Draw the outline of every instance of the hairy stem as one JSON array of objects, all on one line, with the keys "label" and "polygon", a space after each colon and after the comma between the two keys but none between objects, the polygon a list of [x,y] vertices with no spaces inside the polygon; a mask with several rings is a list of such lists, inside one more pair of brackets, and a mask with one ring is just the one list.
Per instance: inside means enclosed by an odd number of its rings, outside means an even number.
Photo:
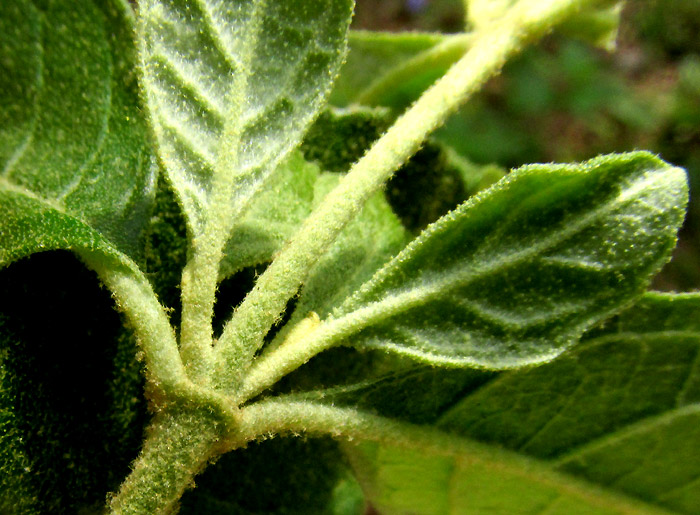
[{"label": "hairy stem", "polygon": [[208,461],[217,454],[220,446],[221,432],[220,424],[203,410],[199,412],[195,411],[182,410],[170,412],[166,411],[158,414],[149,429],[146,441],[139,457],[134,464],[132,472],[109,503],[111,513],[122,515],[132,514],[136,515],[172,513],[185,490],[193,485],[193,477],[203,469]]},{"label": "hairy stem", "polygon": [[396,421],[350,408],[341,408],[305,401],[291,401],[282,399],[254,403],[243,410],[237,427],[240,440],[232,442],[236,447],[260,435],[281,433],[330,435],[335,438],[346,440],[345,447],[352,459],[355,455],[353,446],[372,441],[387,447],[418,451],[421,455],[452,456],[477,469],[481,467],[493,471],[507,479],[512,478],[548,488],[551,492],[605,512],[635,514],[666,513],[632,499],[603,490],[593,485],[556,472],[549,466],[508,451],[485,445],[469,439],[451,435],[434,428]]},{"label": "hairy stem", "polygon": [[116,260],[105,262],[105,257],[86,251],[80,251],[80,256],[90,268],[96,271],[101,280],[113,294],[119,308],[124,314],[137,337],[145,359],[147,371],[164,393],[179,396],[185,395],[190,388],[186,373],[181,360],[174,332],[164,309],[158,301],[150,284],[135,264],[129,267]]},{"label": "hairy stem", "polygon": [[436,79],[450,66],[460,59],[471,46],[473,38],[472,34],[447,35],[444,41],[418,54],[412,58],[403,62],[378,78],[358,95],[354,102],[364,105],[382,105],[382,101],[399,87],[412,80],[418,75],[424,75],[427,68],[431,73],[436,75],[431,78]]},{"label": "hairy stem", "polygon": [[367,198],[373,193],[411,156],[416,152],[427,135],[439,127],[450,114],[481,87],[488,78],[499,72],[506,60],[532,41],[584,7],[600,3],[590,0],[530,0],[518,2],[504,18],[475,34],[471,48],[449,71],[420,97],[351,169],[336,188],[330,192],[264,273],[226,326],[216,350],[217,383],[225,389],[236,389],[263,341],[263,337],[285,309],[287,301],[295,294],[319,256],[326,251],[346,224],[358,213]]}]

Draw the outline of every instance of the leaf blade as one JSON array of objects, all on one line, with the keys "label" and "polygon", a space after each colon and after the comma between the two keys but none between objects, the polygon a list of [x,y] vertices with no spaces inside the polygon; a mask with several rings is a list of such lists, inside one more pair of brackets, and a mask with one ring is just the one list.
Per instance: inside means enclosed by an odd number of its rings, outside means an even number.
[{"label": "leaf blade", "polygon": [[[668,258],[683,216],[686,191],[684,172],[670,167],[649,154],[641,153],[595,159],[579,167],[566,165],[551,168],[546,165],[522,168],[431,226],[340,307],[328,321],[323,338],[339,340],[352,338],[351,345],[393,351],[435,364],[505,368],[554,358],[585,331],[639,296],[652,276]],[[635,245],[647,252],[633,252]]]},{"label": "leaf blade", "polygon": [[[350,2],[343,0],[318,0],[313,5],[255,0],[233,3],[211,0],[164,2],[153,0],[141,4],[140,38],[144,87],[160,153],[170,181],[179,196],[194,235],[201,233],[208,218],[217,216],[215,210],[231,204],[237,213],[280,160],[298,143],[305,129],[315,116],[326,96],[344,53],[345,33],[350,15]],[[217,193],[222,185],[225,192]]]},{"label": "leaf blade", "polygon": [[[155,169],[152,165],[145,120],[141,113],[135,79],[132,72],[135,55],[131,33],[133,20],[130,6],[118,0],[97,5],[91,1],[81,0],[80,4],[61,2],[52,3],[45,12],[34,8],[28,2],[13,0],[2,5],[6,15],[1,18],[3,39],[13,39],[12,44],[3,45],[4,59],[12,68],[0,80],[0,93],[3,99],[2,121],[9,121],[0,132],[0,147],[15,149],[9,154],[2,154],[0,188],[10,196],[23,194],[72,217],[100,232],[113,247],[137,260],[142,257],[142,234],[153,197]],[[3,250],[12,254],[14,244],[23,246],[25,254],[32,251],[28,241],[16,242],[7,225],[0,236]],[[35,75],[13,72],[24,69],[26,62],[36,62]],[[34,29],[18,37],[17,28],[27,24]],[[17,134],[22,134],[22,144],[17,145]],[[33,249],[42,250],[38,242]],[[44,39],[36,38],[42,32]]]},{"label": "leaf blade", "polygon": [[357,446],[345,445],[345,449],[371,503],[383,513],[397,514],[410,512],[425,515],[468,513],[519,513],[523,514],[552,513],[556,514],[573,513],[609,514],[634,513],[668,513],[657,508],[600,489],[595,486],[555,473],[540,464],[493,449],[484,449],[473,442],[445,435],[435,435],[435,440],[431,447],[408,449],[395,445],[363,442]]}]

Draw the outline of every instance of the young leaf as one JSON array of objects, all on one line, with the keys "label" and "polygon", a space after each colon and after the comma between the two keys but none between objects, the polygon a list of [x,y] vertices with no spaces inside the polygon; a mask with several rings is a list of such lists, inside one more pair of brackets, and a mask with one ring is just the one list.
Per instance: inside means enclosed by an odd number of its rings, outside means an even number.
[{"label": "young leaf", "polygon": [[347,61],[342,68],[330,98],[331,103],[338,106],[344,106],[355,103],[374,106],[380,105],[398,109],[408,106],[414,100],[469,49],[471,38],[467,35],[449,35],[422,33],[390,33],[359,31],[351,31],[349,35],[349,51]]},{"label": "young leaf", "polygon": [[225,2],[220,0],[176,1],[148,0],[140,3],[140,34],[144,89],[162,160],[169,178],[181,201],[193,234],[200,235],[206,222],[227,225],[220,217],[232,217],[240,211],[265,178],[273,171],[282,158],[298,144],[305,130],[320,109],[344,56],[345,38],[352,7],[350,0],[316,0],[312,2],[267,2],[260,0]]},{"label": "young leaf", "polygon": [[407,355],[433,364],[506,368],[552,359],[577,340],[584,331],[619,310],[638,296],[669,256],[687,199],[685,173],[644,152],[601,157],[580,165],[534,165],[521,168],[431,226],[339,308],[317,334],[325,348],[333,340],[366,349],[375,348]]},{"label": "young leaf", "polygon": [[[405,245],[407,238],[405,231],[387,203],[381,192],[369,199],[356,219],[345,228],[329,251],[320,259],[310,274],[301,293],[296,312],[305,317],[311,310],[323,318],[347,298]],[[337,185],[342,176],[341,174],[323,173],[315,185],[315,200],[317,204]]]},{"label": "young leaf", "polygon": [[9,0],[0,6],[0,58],[6,68],[0,76],[0,214],[5,228],[0,233],[0,266],[35,251],[78,246],[93,248],[107,243],[137,260],[141,256],[142,232],[152,203],[154,174],[147,142],[147,129],[138,105],[137,85],[133,73],[134,50],[131,40],[132,20],[131,7],[119,0],[95,3],[89,0],[51,2],[43,11],[27,0]]}]

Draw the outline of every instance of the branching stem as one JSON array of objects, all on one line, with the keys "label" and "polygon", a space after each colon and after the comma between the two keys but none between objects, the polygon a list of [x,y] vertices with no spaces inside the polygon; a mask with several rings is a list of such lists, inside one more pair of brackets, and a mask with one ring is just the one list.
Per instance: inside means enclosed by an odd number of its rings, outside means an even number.
[{"label": "branching stem", "polygon": [[216,349],[217,384],[228,390],[236,389],[262,343],[264,336],[282,313],[289,298],[293,297],[318,258],[326,251],[346,224],[358,213],[367,198],[381,187],[398,168],[417,151],[426,136],[439,127],[452,112],[479,89],[490,77],[499,72],[506,60],[532,41],[547,33],[551,28],[583,8],[600,3],[592,0],[530,0],[518,2],[498,23],[490,24],[475,34],[470,50],[439,80],[418,99],[351,169],[337,187],[331,191],[260,278],[227,325]]}]

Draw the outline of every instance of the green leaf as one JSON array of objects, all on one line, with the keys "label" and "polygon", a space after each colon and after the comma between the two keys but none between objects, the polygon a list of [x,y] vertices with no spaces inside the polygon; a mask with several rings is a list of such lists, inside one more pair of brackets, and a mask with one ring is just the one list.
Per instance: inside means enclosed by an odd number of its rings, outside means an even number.
[{"label": "green leaf", "polygon": [[[465,386],[456,385],[451,392],[461,391],[462,400],[455,400],[449,390],[440,393],[433,384],[424,385],[435,393],[433,402],[449,406],[436,423],[439,428],[464,438],[465,447],[475,440],[531,457],[522,463],[534,471],[513,479],[514,469],[501,463],[498,453],[486,461],[472,450],[448,452],[448,457],[375,446],[347,447],[369,497],[390,513],[405,502],[418,506],[441,506],[460,495],[473,476],[481,481],[465,494],[464,506],[473,506],[482,501],[511,503],[511,492],[518,492],[519,505],[500,505],[496,511],[503,512],[548,501],[540,485],[531,485],[546,468],[577,476],[609,492],[619,492],[649,503],[648,511],[655,505],[682,513],[694,513],[700,499],[700,487],[696,481],[700,466],[693,458],[700,450],[699,418],[700,408],[700,294],[646,294],[639,303],[603,327],[592,331],[580,346],[552,362],[536,368],[502,374]],[[396,401],[380,394],[375,409]],[[403,405],[410,410],[417,400],[409,393]],[[457,471],[467,461],[468,473],[460,477]],[[554,512],[567,512],[566,508],[555,505]],[[420,476],[422,488],[411,483]],[[402,380],[394,388],[405,391]],[[371,388],[365,388],[362,397],[371,394]],[[486,492],[492,499],[483,499],[481,493]],[[336,403],[338,396],[325,401]],[[419,407],[427,413],[430,407]]]},{"label": "green leaf", "polygon": [[392,207],[408,229],[416,233],[457,207],[468,198],[496,182],[506,174],[506,170],[494,165],[479,166],[460,156],[447,145],[431,139],[387,182],[386,195]]},{"label": "green leaf", "polygon": [[359,93],[380,76],[384,75],[387,71],[399,66],[423,52],[432,48],[444,40],[445,36],[440,34],[418,33],[392,33],[361,31],[351,30],[349,34],[347,58],[341,69],[332,91],[330,101],[335,106],[346,106],[354,102]]},{"label": "green leaf", "polygon": [[700,397],[700,298],[698,294],[646,294],[639,303],[606,326],[593,332],[573,351],[542,367],[505,374],[467,395],[440,418],[439,426],[460,435],[501,446],[544,460],[556,469],[579,476],[598,484],[683,513],[693,513],[700,499],[700,488],[695,480],[700,471],[697,460],[684,460],[681,456],[694,456],[699,452],[698,409]]},{"label": "green leaf", "polygon": [[194,236],[201,234],[205,222],[217,222],[231,210],[231,221],[285,155],[295,147],[322,105],[344,56],[345,42],[352,6],[350,0],[315,0],[311,2],[266,2],[262,0],[227,2],[221,0],[173,1],[148,0],[140,3],[140,35],[144,90],[161,157],[170,181],[179,196]]},{"label": "green leaf", "polygon": [[66,251],[36,254],[0,271],[0,513],[30,514],[97,512],[102,508],[107,493],[116,489],[127,474],[141,444],[146,414],[141,366],[134,358],[137,351],[135,338],[122,324],[108,292],[99,287],[96,277]]},{"label": "green leaf", "polygon": [[464,54],[470,43],[470,37],[466,35],[448,35],[428,33],[393,33],[358,31],[350,31],[348,60],[342,68],[330,98],[331,103],[338,106],[346,106],[353,103],[375,106],[385,106],[399,109],[407,106]]},{"label": "green leaf", "polygon": [[506,368],[552,359],[576,341],[582,333],[634,301],[670,255],[687,199],[685,173],[644,152],[601,157],[579,165],[533,165],[521,168],[432,225],[332,314],[318,337],[366,349],[380,349],[414,357],[431,364]]},{"label": "green leaf", "polygon": [[197,479],[197,488],[184,495],[180,512],[184,515],[189,514],[226,515],[236,513],[273,513],[283,515],[332,515],[360,515],[364,506],[362,495],[352,477],[336,442],[328,438],[303,440],[296,438],[276,438],[251,444],[247,449],[241,449],[223,456]]},{"label": "green leaf", "polygon": [[[35,252],[57,249],[96,251],[113,264],[142,259],[143,233],[152,202],[155,170],[148,145],[146,122],[141,113],[136,79],[133,73],[135,57],[131,6],[119,0],[94,2],[86,0],[39,3],[11,0],[0,4],[0,100],[0,268]],[[135,356],[135,339],[123,329],[109,294],[98,289],[94,276],[65,254],[49,253],[14,264],[2,273],[0,317],[0,470],[0,511],[18,513],[72,513],[103,504],[106,492],[116,488],[126,473],[140,443],[145,406],[142,399],[143,381]]]},{"label": "green leaf", "polygon": [[576,17],[564,23],[561,27],[562,32],[568,36],[575,37],[605,50],[610,51],[615,51],[624,1],[619,1],[606,7],[602,7],[595,9],[587,9]]},{"label": "green leaf", "polygon": [[387,109],[379,108],[368,108],[360,106],[354,106],[344,109],[329,108],[323,111],[307,133],[301,147],[306,159],[317,163],[324,171],[337,172],[347,172],[350,168],[391,125],[392,118],[390,113]]},{"label": "green leaf", "polygon": [[87,248],[115,248],[136,259],[141,255],[142,233],[152,202],[154,173],[147,141],[147,128],[139,109],[137,85],[133,74],[134,50],[131,38],[132,25],[131,8],[120,0],[94,3],[88,0],[52,2],[43,10],[28,1],[10,0],[0,6],[0,59],[6,68],[0,79],[0,218],[4,221],[0,234],[0,266],[36,251],[79,246]]},{"label": "green leaf", "polygon": [[318,177],[319,171],[316,165],[306,162],[300,152],[294,152],[277,169],[270,177],[269,186],[253,199],[241,220],[235,223],[232,234],[225,248],[220,270],[220,279],[223,279],[242,269],[271,261],[274,255],[294,233],[311,211],[314,193],[314,185]]},{"label": "green leaf", "polygon": [[[347,298],[403,247],[407,240],[406,232],[388,204],[382,193],[378,192],[367,201],[359,215],[344,229],[326,254],[322,256],[312,270],[302,290],[297,307],[297,313],[303,317],[312,311],[323,317],[327,315]],[[314,193],[315,204],[319,204],[325,195],[333,189],[341,179],[341,174],[323,173],[316,183]]]},{"label": "green leaf", "polygon": [[662,513],[666,512],[600,489],[592,485],[552,471],[539,463],[496,449],[490,449],[465,439],[461,439],[445,435],[435,435],[430,446],[425,448],[407,449],[388,444],[364,443],[344,446],[369,501],[380,512],[387,515],[409,513],[424,515],[500,513],[537,514],[595,514]]}]

